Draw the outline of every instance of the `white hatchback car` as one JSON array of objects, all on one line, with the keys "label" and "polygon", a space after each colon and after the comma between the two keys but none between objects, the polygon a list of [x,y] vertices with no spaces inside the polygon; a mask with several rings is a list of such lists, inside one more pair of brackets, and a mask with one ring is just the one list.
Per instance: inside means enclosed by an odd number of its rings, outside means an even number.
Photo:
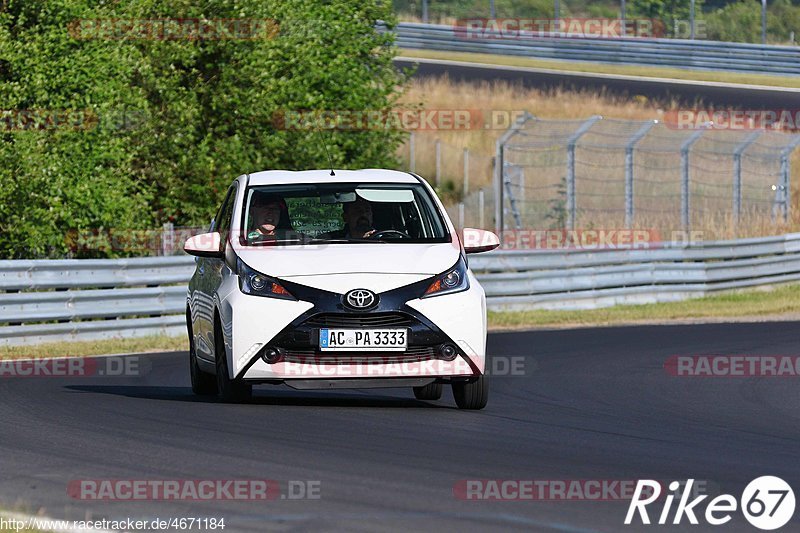
[{"label": "white hatchback car", "polygon": [[482,230],[464,229],[465,247],[432,188],[417,175],[395,171],[370,169],[360,170],[265,171],[239,177],[231,185],[209,231],[186,240],[185,252],[197,256],[197,267],[189,285],[186,314],[190,345],[190,372],[193,391],[198,394],[219,394],[224,401],[245,401],[251,396],[253,383],[286,384],[297,389],[412,387],[417,399],[434,400],[441,398],[443,383],[451,384],[458,407],[479,410],[487,404],[488,390],[484,375],[487,326],[484,292],[467,265],[466,254],[494,249],[500,242],[495,234]]}]

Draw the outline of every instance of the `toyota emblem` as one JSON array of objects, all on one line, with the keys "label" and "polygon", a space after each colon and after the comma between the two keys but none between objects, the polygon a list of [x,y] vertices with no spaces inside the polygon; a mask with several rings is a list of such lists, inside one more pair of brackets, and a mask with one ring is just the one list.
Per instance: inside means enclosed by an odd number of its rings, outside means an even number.
[{"label": "toyota emblem", "polygon": [[366,289],[354,289],[345,294],[344,303],[350,308],[362,310],[369,309],[375,306],[378,301],[377,295],[373,292]]}]

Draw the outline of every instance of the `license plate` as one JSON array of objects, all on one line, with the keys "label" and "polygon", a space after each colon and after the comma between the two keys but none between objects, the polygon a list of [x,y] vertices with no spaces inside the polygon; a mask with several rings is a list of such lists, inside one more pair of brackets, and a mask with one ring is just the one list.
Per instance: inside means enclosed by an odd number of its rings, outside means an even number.
[{"label": "license plate", "polygon": [[362,330],[328,329],[320,329],[319,345],[321,351],[404,351],[407,347],[407,329],[374,329]]}]

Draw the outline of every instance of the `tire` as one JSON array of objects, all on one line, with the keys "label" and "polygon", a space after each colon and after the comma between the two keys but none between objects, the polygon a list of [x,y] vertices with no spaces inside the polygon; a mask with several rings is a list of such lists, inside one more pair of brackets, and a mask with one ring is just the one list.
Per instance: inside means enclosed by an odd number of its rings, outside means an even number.
[{"label": "tire", "polygon": [[461,409],[477,410],[482,409],[486,406],[488,399],[488,382],[483,375],[471,381],[452,384],[453,395],[457,405]]},{"label": "tire", "polygon": [[218,319],[215,319],[214,334],[216,369],[216,384],[218,395],[220,400],[226,403],[241,403],[250,400],[252,396],[252,384],[245,382],[240,379],[230,380],[228,370],[227,359],[225,352],[223,334]]},{"label": "tire", "polygon": [[211,374],[202,371],[199,367],[196,354],[190,317],[187,309],[187,327],[189,338],[189,360],[191,387],[194,394],[199,395],[212,395],[217,393],[217,385],[215,376]]},{"label": "tire", "polygon": [[413,387],[414,397],[419,400],[427,400],[432,401],[441,399],[443,388],[443,384],[434,382],[425,386],[419,387]]}]

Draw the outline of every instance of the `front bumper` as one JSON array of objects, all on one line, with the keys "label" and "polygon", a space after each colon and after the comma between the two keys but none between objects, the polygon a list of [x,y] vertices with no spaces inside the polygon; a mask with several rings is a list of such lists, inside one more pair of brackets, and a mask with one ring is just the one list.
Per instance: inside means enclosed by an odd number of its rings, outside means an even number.
[{"label": "front bumper", "polygon": [[[429,284],[428,280],[381,293],[379,306],[368,312],[349,312],[341,303],[342,295],[288,282],[281,281],[300,301],[278,300],[246,295],[234,290],[223,304],[233,316],[233,324],[230,361],[234,376],[253,382],[284,383],[301,388],[328,388],[340,386],[392,386],[409,379],[422,386],[434,380],[466,379],[483,374],[485,361],[485,303],[483,291],[470,273],[471,289],[459,293],[423,299],[417,298]],[[407,328],[409,345],[405,352],[320,352],[318,348],[319,329],[323,327],[356,328]],[[262,357],[271,347],[281,354],[267,361]],[[455,355],[449,358],[442,351],[445,344],[455,348]],[[273,325],[278,317],[287,326],[279,329]]]}]

